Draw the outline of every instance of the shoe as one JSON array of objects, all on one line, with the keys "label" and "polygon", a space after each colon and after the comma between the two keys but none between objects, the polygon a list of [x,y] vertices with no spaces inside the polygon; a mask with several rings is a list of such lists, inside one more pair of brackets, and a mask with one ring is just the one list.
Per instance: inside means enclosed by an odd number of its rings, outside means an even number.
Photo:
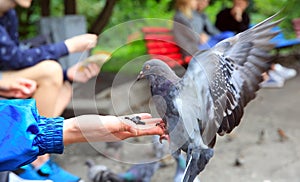
[{"label": "shoe", "polygon": [[49,160],[39,168],[37,172],[40,176],[44,176],[48,179],[52,180],[54,182],[62,182],[60,181],[69,182],[76,182],[80,181],[80,178],[66,171],[60,167],[54,162],[51,160]]},{"label": "shoe", "polygon": [[284,85],[284,79],[278,75],[274,71],[270,71],[268,73],[269,75],[268,79],[263,81],[264,82],[260,83],[260,87],[263,88],[282,88]]},{"label": "shoe", "polygon": [[280,82],[284,83],[285,82],[285,78],[284,78],[279,74],[277,74],[279,73],[273,70],[269,70],[268,72],[269,78],[272,78],[270,79],[277,81],[275,82],[282,83]]},{"label": "shoe", "polygon": [[31,164],[30,164],[23,166],[20,168],[14,171],[12,171],[20,177],[20,178],[30,180],[46,180],[47,178],[43,176],[40,176],[35,169]]},{"label": "shoe", "polygon": [[49,159],[46,163],[41,166],[38,170],[36,169],[30,164],[21,167],[21,168],[13,172],[15,173],[21,178],[29,180],[51,180],[54,182],[76,182],[80,181],[80,178],[66,171],[50,160]]},{"label": "shoe", "polygon": [[296,70],[294,69],[285,67],[279,64],[275,64],[274,67],[274,71],[280,76],[286,80],[290,79],[296,76],[297,74]]},{"label": "shoe", "polygon": [[9,172],[9,177],[8,181],[11,182],[54,182],[51,180],[30,180],[21,178],[21,177],[14,173],[13,172]]}]

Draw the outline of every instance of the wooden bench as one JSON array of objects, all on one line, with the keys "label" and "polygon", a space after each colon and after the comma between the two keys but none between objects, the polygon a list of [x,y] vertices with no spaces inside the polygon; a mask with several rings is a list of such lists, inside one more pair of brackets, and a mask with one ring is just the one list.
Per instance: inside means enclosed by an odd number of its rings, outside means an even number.
[{"label": "wooden bench", "polygon": [[181,55],[180,49],[176,44],[174,38],[172,34],[172,30],[168,28],[164,27],[144,27],[143,26],[142,31],[144,34],[144,39],[145,41],[148,54],[153,58],[158,58],[164,61],[165,62],[172,68],[176,66],[187,66],[191,58],[189,57],[183,58],[182,53]]},{"label": "wooden bench", "polygon": [[297,38],[300,38],[300,18],[296,18],[292,20],[293,24],[294,31],[295,31]]},{"label": "wooden bench", "polygon": [[[187,66],[191,58],[190,56],[186,57],[183,57],[178,46],[177,46],[171,29],[164,27],[142,27],[142,31],[144,34],[144,38],[148,54],[153,58],[158,58],[164,61],[172,68],[179,65],[183,66]],[[275,44],[275,48],[278,54],[281,49],[290,47],[300,45],[300,38],[292,39],[286,39],[284,35],[279,27],[276,27],[272,30],[281,32],[271,40]],[[297,24],[300,31],[300,20]],[[296,22],[293,26],[295,27]]]}]

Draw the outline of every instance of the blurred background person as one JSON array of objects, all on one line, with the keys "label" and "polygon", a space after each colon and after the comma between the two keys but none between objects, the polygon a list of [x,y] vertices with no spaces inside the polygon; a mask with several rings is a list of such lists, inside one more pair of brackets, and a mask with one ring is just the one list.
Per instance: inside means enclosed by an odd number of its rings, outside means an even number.
[{"label": "blurred background person", "polygon": [[[220,11],[217,16],[216,23],[216,27],[222,31],[232,31],[236,33],[239,33],[246,30],[251,27],[250,22],[250,17],[247,12],[247,8],[249,5],[249,0],[233,0],[233,4],[231,8],[226,8]],[[263,74],[264,81],[261,83],[261,87],[266,88],[280,88],[284,86],[284,82],[289,79],[295,77],[297,73],[295,69],[285,67],[277,63],[272,63],[270,66],[270,70],[266,73]]]}]

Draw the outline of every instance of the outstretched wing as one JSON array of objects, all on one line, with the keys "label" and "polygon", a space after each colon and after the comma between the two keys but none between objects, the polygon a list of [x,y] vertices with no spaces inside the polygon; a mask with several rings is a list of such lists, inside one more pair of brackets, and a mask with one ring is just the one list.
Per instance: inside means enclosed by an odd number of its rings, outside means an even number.
[{"label": "outstretched wing", "polygon": [[222,134],[231,132],[240,122],[244,108],[248,102],[255,98],[256,91],[259,89],[259,84],[262,80],[262,73],[266,71],[269,67],[268,61],[272,58],[268,52],[275,46],[269,41],[278,33],[271,30],[274,26],[279,24],[281,20],[272,22],[276,14],[256,26],[231,38],[224,40],[211,49],[205,52],[201,52],[194,56],[184,76],[178,86],[180,89],[180,93],[176,102],[178,106],[180,115],[181,115],[185,126],[191,138],[195,136],[197,131],[200,131],[204,142],[207,145],[213,146],[216,133]]}]

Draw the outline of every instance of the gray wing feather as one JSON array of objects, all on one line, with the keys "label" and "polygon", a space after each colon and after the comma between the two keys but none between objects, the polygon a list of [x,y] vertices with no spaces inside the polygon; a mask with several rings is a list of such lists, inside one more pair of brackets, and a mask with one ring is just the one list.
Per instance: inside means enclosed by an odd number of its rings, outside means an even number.
[{"label": "gray wing feather", "polygon": [[[254,27],[231,38],[225,40],[219,43],[213,48],[207,51],[196,54],[190,63],[185,75],[177,85],[180,89],[179,100],[183,101],[179,110],[188,134],[193,138],[197,130],[201,132],[202,137],[205,144],[209,145],[215,137],[217,132],[221,135],[231,132],[240,122],[243,112],[243,108],[256,96],[256,92],[259,88],[259,84],[262,80],[261,74],[269,68],[268,62],[271,57],[268,52],[275,46],[269,41],[278,33],[271,30],[274,26],[279,24],[281,20],[272,22],[276,14]],[[191,118],[198,118],[196,120]]]}]

